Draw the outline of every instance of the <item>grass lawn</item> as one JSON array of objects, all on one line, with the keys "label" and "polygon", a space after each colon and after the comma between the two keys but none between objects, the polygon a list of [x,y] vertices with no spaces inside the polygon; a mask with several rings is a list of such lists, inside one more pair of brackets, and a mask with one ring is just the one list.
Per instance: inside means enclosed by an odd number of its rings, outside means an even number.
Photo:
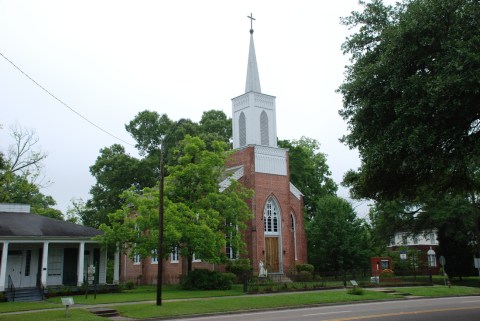
[{"label": "grass lawn", "polygon": [[474,295],[480,295],[480,288],[467,287],[463,286],[453,286],[450,288],[446,286],[442,286],[436,285],[437,286],[417,287],[406,287],[392,288],[396,291],[402,294],[406,294],[407,293],[416,296],[434,297],[451,296]]},{"label": "grass lawn", "polygon": [[82,309],[69,309],[68,314],[68,320],[66,317],[65,310],[54,310],[32,313],[21,314],[13,315],[0,315],[0,321],[66,321],[105,321],[109,319],[101,317],[95,315],[86,310]]},{"label": "grass lawn", "polygon": [[[156,286],[141,286],[132,290],[125,290],[119,293],[113,293],[97,294],[96,299],[94,299],[94,294],[90,291],[86,299],[84,294],[73,296],[75,304],[92,304],[115,303],[125,302],[148,301],[152,301],[156,300]],[[162,288],[162,300],[196,298],[231,296],[244,295],[242,285],[234,285],[231,290],[213,290],[209,291],[191,290],[192,291],[181,290],[178,286],[164,285]],[[61,302],[61,297],[55,297],[48,299],[48,302],[60,304]]]},{"label": "grass lawn", "polygon": [[336,291],[314,292],[302,292],[274,295],[247,296],[232,298],[225,297],[220,299],[202,300],[196,300],[185,302],[164,302],[161,307],[154,304],[145,304],[112,306],[124,316],[135,318],[147,318],[198,314],[222,312],[261,309],[268,308],[301,306],[330,303],[334,303],[358,301],[369,300],[392,299],[392,296],[384,293],[372,291],[365,291],[363,295],[349,295],[346,290],[340,290]]},{"label": "grass lawn", "polygon": [[[0,313],[12,312],[19,311],[38,310],[42,309],[57,308],[59,307],[59,304],[57,304],[43,301],[41,302],[4,302],[0,303]],[[4,320],[2,319],[0,318],[0,320]]]}]

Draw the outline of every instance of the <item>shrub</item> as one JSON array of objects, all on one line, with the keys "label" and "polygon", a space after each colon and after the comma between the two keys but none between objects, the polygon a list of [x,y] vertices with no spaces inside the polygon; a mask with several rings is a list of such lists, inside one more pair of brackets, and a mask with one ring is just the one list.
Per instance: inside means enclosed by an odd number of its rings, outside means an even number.
[{"label": "shrub", "polygon": [[363,295],[364,293],[364,292],[363,288],[357,286],[353,286],[355,287],[349,289],[347,292],[348,294],[357,295]]},{"label": "shrub", "polygon": [[250,264],[250,260],[248,259],[239,259],[235,260],[231,260],[227,262],[226,267],[226,271],[235,274],[238,282],[242,282],[245,275],[246,277],[250,276],[252,270],[252,266]]},{"label": "shrub", "polygon": [[237,278],[237,277],[234,273],[228,272],[224,273],[222,273],[223,277],[224,277],[229,280],[232,284],[236,282]]},{"label": "shrub", "polygon": [[394,275],[394,271],[391,269],[385,269],[380,273],[380,277],[388,278],[389,277],[393,277]]},{"label": "shrub", "polygon": [[313,280],[313,276],[311,272],[307,271],[300,271],[297,275],[297,281],[302,282],[309,282]]},{"label": "shrub", "polygon": [[310,264],[299,264],[295,266],[297,273],[304,271],[310,272],[310,274],[313,273],[314,269],[314,266]]},{"label": "shrub", "polygon": [[135,284],[133,283],[135,282],[129,281],[125,283],[125,287],[127,290],[131,290],[134,289]]},{"label": "shrub", "polygon": [[182,289],[191,290],[195,289],[206,290],[227,290],[231,288],[233,282],[231,273],[221,273],[217,271],[210,271],[206,269],[197,269],[192,271],[185,277],[181,281],[181,285]]}]

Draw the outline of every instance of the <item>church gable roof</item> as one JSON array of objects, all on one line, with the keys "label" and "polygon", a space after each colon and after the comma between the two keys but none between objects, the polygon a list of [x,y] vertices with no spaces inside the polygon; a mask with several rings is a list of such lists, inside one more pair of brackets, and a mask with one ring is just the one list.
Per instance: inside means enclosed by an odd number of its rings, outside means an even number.
[{"label": "church gable roof", "polygon": [[65,237],[90,238],[103,233],[103,232],[97,229],[76,224],[69,222],[58,220],[35,214],[16,212],[2,212],[0,215],[0,237],[36,237],[40,238],[45,237]]},{"label": "church gable roof", "polygon": [[296,198],[300,200],[303,195],[297,187],[290,182],[290,191]]},{"label": "church gable roof", "polygon": [[235,180],[238,181],[244,174],[244,169],[243,165],[242,165],[230,168],[227,169],[227,173],[229,173],[232,175],[220,182],[220,187],[219,189],[221,193],[231,185],[231,180]]}]

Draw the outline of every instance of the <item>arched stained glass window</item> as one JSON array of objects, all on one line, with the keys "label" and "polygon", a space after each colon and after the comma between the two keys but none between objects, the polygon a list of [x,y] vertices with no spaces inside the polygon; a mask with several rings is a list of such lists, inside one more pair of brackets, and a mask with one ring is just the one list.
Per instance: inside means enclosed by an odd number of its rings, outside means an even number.
[{"label": "arched stained glass window", "polygon": [[264,232],[265,234],[274,235],[278,235],[279,233],[279,218],[280,220],[278,206],[274,199],[270,198],[267,202],[264,211]]}]

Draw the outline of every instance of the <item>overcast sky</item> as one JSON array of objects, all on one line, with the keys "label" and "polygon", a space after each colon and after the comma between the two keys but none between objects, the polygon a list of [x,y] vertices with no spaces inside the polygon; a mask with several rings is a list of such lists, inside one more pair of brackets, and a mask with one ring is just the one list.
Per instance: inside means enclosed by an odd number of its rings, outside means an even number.
[{"label": "overcast sky", "polygon": [[[343,99],[335,91],[343,81],[344,66],[349,63],[340,48],[350,31],[339,23],[339,18],[359,8],[356,0],[326,1],[310,0],[288,1],[193,1],[102,1],[0,0],[0,52],[51,93],[77,112],[106,131],[133,145],[134,141],[123,127],[140,112],[147,109],[167,114],[171,119],[188,118],[198,122],[204,110],[221,109],[231,118],[231,99],[244,93],[249,42],[250,12],[254,17],[254,39],[262,92],[277,97],[277,129],[279,139],[298,139],[303,135],[321,142],[321,151],[326,154],[333,179],[339,184],[346,170],[359,167],[358,152],[350,150],[337,140],[346,133],[347,126],[338,114]],[[12,142],[10,127],[15,124],[35,130],[42,150],[48,154],[44,169],[45,177],[54,183],[42,192],[53,197],[64,214],[72,198],[90,199],[89,189],[95,182],[89,171],[102,148],[117,143],[123,144],[130,155],[137,156],[135,148],[106,134],[93,126],[53,98],[0,56],[0,149],[3,153]],[[363,218],[368,208],[360,205],[359,213]],[[348,191],[340,187],[339,196],[348,197]]]}]

